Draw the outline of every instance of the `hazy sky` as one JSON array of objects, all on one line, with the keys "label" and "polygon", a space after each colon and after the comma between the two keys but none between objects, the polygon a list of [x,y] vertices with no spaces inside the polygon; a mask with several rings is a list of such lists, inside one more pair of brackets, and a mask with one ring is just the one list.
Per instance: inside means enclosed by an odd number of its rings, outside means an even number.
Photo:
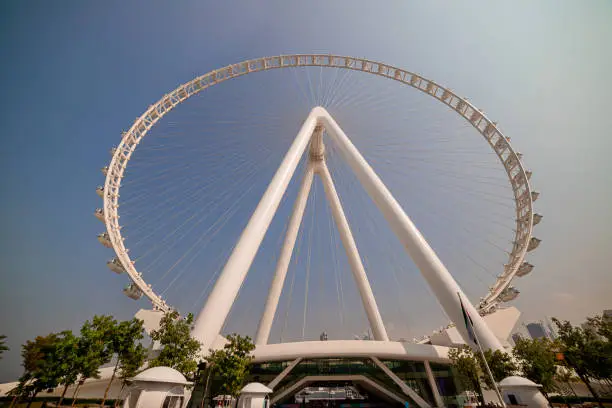
[{"label": "hazy sky", "polygon": [[[94,239],[103,227],[90,213],[101,204],[93,189],[103,181],[99,169],[109,159],[108,149],[119,141],[120,135],[144,109],[168,91],[202,73],[241,60],[268,55],[317,52],[359,56],[396,65],[432,78],[471,100],[501,126],[533,172],[532,183],[542,194],[535,207],[545,218],[534,234],[543,240],[541,247],[528,257],[536,267],[528,278],[516,283],[522,294],[515,303],[526,321],[552,315],[580,322],[584,316],[612,307],[612,280],[610,272],[612,237],[611,127],[612,7],[608,1],[573,2],[557,1],[495,3],[411,2],[350,2],[298,2],[272,1],[262,6],[253,2],[130,2],[12,2],[0,4],[0,51],[4,101],[0,116],[1,153],[2,230],[0,252],[2,269],[0,333],[7,335],[10,350],[0,363],[0,382],[19,376],[19,348],[22,343],[36,335],[69,328],[74,329],[94,314],[106,313],[129,319],[145,302],[135,303],[119,292],[125,281],[109,272],[104,264],[111,255]],[[427,317],[421,310],[406,318],[416,330],[428,330]],[[185,114],[194,112],[199,105],[187,106]]]}]

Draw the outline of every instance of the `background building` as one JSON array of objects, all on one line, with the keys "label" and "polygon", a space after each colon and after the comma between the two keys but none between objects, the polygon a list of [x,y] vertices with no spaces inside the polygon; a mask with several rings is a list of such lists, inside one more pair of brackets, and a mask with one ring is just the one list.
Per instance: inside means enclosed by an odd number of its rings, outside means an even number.
[{"label": "background building", "polygon": [[512,337],[513,342],[516,344],[517,340],[522,338],[526,338],[527,337],[522,334],[517,332],[518,333],[513,333],[511,337]]},{"label": "background building", "polygon": [[546,338],[550,339],[551,337],[548,333],[548,332],[545,326],[542,322],[533,322],[526,325],[527,330],[532,339]]}]

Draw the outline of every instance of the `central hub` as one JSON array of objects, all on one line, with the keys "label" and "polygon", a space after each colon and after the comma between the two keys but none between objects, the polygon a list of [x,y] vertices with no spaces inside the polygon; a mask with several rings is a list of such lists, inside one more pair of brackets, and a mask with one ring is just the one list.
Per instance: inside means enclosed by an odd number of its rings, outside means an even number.
[{"label": "central hub", "polygon": [[310,160],[314,162],[319,162],[324,159],[325,149],[324,144],[322,139],[324,128],[321,124],[317,124],[315,128],[312,135],[310,143],[309,156]]}]

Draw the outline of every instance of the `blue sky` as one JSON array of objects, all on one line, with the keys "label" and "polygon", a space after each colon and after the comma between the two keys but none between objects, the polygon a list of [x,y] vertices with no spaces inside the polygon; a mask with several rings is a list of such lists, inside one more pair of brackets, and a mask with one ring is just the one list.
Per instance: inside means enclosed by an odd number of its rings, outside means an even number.
[{"label": "blue sky", "polygon": [[[552,1],[511,3],[389,2],[384,7],[372,2],[267,2],[264,6],[245,2],[183,2],[179,6],[166,2],[49,2],[2,2],[0,13],[0,45],[4,103],[0,114],[2,217],[0,256],[2,267],[0,332],[7,335],[11,349],[0,363],[0,382],[19,376],[19,345],[36,335],[80,326],[83,320],[104,312],[127,319],[145,304],[128,300],[119,291],[126,281],[110,273],[103,264],[110,255],[95,239],[102,226],[90,213],[101,204],[93,189],[103,181],[99,169],[109,159],[108,149],[119,140],[120,134],[147,106],[178,85],[212,69],[249,58],[286,53],[319,52],[361,56],[399,66],[432,78],[470,99],[501,125],[534,173],[532,183],[542,194],[535,208],[546,217],[535,233],[544,243],[528,259],[537,266],[530,278],[516,283],[522,293],[515,303],[523,312],[525,321],[551,315],[578,321],[611,305],[612,279],[609,272],[612,222],[609,208],[612,204],[610,116],[612,7],[606,0],[585,3]],[[270,260],[255,260],[262,274],[249,277],[231,317],[238,324],[256,325],[242,310],[268,285],[263,278]],[[417,331],[428,331],[427,316],[413,311],[414,302],[387,321],[399,327],[401,318]],[[339,108],[338,117],[342,126],[366,129],[369,121],[345,115]],[[265,80],[258,85],[228,88],[217,97],[232,102],[232,91],[253,95]],[[444,234],[433,226],[422,230],[434,245],[444,246]],[[406,288],[406,296],[420,299],[426,289],[417,282],[413,288]],[[204,97],[183,109],[186,116],[209,103]],[[264,244],[263,251],[281,237],[279,226]],[[443,124],[459,134],[464,129],[450,118]],[[319,294],[334,294],[335,288],[324,288],[319,277]],[[390,275],[378,284],[381,292],[392,281]],[[314,300],[324,308],[313,316],[325,317],[326,302]],[[424,210],[415,201],[415,221]],[[252,196],[265,187],[263,175]],[[244,205],[244,214],[256,201],[248,199]],[[422,97],[409,102],[418,111]],[[430,317],[438,322],[441,315],[438,309]],[[424,113],[431,113],[427,100],[423,102]],[[351,330],[364,322],[357,319]],[[349,180],[342,188],[351,190]],[[287,121],[282,126],[299,126]]]}]

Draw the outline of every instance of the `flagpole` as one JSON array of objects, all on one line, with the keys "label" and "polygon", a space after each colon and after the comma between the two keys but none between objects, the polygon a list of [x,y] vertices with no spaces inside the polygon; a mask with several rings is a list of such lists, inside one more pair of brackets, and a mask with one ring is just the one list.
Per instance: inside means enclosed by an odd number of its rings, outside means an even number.
[{"label": "flagpole", "polygon": [[[489,376],[493,384],[493,386],[499,400],[500,400],[502,407],[506,408],[506,405],[496,383],[486,359],[483,351],[477,338],[478,343],[478,347],[483,361]],[[476,335],[477,336],[475,332],[474,331],[474,335],[477,339]]]},{"label": "flagpole", "polygon": [[[497,384],[488,364],[485,355],[473,326],[471,320],[468,314],[468,318],[465,323],[471,326],[471,331],[474,336],[477,345],[488,374],[491,380],[496,394],[503,408],[507,408],[507,407],[499,390]],[[459,292],[457,293],[462,304],[461,296]],[[466,315],[467,311],[465,311]]]}]

